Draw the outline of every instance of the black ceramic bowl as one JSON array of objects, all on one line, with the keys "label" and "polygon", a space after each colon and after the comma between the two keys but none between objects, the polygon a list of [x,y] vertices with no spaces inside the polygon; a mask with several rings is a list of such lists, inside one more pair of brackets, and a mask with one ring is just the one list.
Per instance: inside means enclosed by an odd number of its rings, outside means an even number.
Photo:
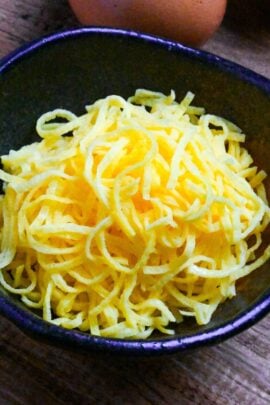
[{"label": "black ceramic bowl", "polygon": [[[141,87],[167,93],[174,88],[179,101],[189,89],[196,94],[196,104],[206,107],[207,111],[227,118],[238,124],[247,133],[247,146],[260,167],[270,172],[270,81],[242,67],[205,52],[188,48],[176,43],[159,38],[130,31],[102,28],[83,28],[56,34],[32,43],[16,51],[1,62],[0,69],[0,155],[7,153],[11,148],[16,149],[35,140],[35,121],[42,113],[57,107],[67,108],[82,114],[85,105],[110,94],[118,94],[125,97],[132,95],[136,89]],[[174,352],[219,342],[249,327],[270,311],[270,271],[268,263],[244,280],[236,297],[220,306],[208,325],[199,327],[194,322],[186,321],[177,327],[175,337],[160,336],[143,341],[108,339],[96,337],[76,331],[69,331],[47,323],[24,307],[15,297],[2,290],[0,292],[0,312],[26,332],[37,338],[56,344],[88,350],[118,352],[135,355],[148,355]]]}]

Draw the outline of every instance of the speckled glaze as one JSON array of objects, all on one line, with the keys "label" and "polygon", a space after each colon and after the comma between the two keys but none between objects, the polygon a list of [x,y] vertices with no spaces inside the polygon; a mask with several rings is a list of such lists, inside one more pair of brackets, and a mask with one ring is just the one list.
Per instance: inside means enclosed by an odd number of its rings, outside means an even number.
[{"label": "speckled glaze", "polygon": [[[132,31],[93,27],[88,27],[59,33],[46,37],[22,47],[3,59],[0,64],[0,155],[36,140],[35,129],[36,119],[44,112],[57,107],[67,108],[82,114],[85,105],[110,94],[118,94],[124,97],[132,95],[136,88],[142,87],[167,93],[173,88],[180,100],[189,89],[196,94],[195,104],[205,106],[208,112],[221,115],[237,123],[247,133],[247,147],[255,158],[256,163],[270,173],[269,147],[270,143],[270,81],[251,71],[214,55],[157,37]],[[182,351],[220,342],[244,330],[258,321],[270,311],[270,275],[269,262],[240,282],[238,295],[220,306],[209,324],[199,327],[189,319],[176,327],[176,334],[172,337],[157,335],[144,341],[134,340],[106,339],[75,331],[66,330],[43,321],[39,315],[29,311],[17,298],[0,289],[0,313],[9,319],[26,333],[36,338],[52,344],[89,351],[116,353],[126,355],[144,355],[167,354]],[[269,232],[265,236],[265,245],[269,240]]]}]

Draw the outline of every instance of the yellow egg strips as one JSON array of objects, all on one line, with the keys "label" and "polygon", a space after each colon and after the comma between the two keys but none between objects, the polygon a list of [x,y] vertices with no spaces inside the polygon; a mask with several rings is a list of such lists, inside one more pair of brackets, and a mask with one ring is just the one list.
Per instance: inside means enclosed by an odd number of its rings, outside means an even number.
[{"label": "yellow egg strips", "polygon": [[236,294],[235,282],[262,265],[270,256],[269,246],[259,257],[256,252],[262,242],[262,233],[269,222],[269,210],[263,181],[266,174],[255,167],[251,156],[243,146],[245,136],[238,127],[225,119],[205,113],[205,109],[191,105],[194,95],[189,91],[179,104],[173,91],[168,95],[139,88],[128,100],[115,95],[101,99],[86,107],[86,113],[78,117],[69,111],[58,109],[44,114],[37,120],[37,131],[42,140],[2,156],[3,169],[0,173],[0,177],[4,182],[4,192],[0,201],[2,222],[1,227],[0,284],[10,292],[19,295],[26,306],[42,310],[44,320],[70,329],[75,328],[106,337],[131,338],[147,338],[155,330],[168,334],[174,334],[173,324],[181,322],[185,316],[194,317],[199,325],[208,323],[219,304]]}]

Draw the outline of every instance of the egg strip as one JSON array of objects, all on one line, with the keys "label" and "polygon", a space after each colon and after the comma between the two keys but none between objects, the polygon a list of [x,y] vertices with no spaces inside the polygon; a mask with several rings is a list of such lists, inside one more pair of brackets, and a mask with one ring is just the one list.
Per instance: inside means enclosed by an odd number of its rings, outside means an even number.
[{"label": "egg strip", "polygon": [[2,157],[3,169],[0,176],[4,183],[4,193],[0,199],[1,228],[0,283],[7,291],[20,296],[25,305],[41,310],[46,321],[70,329],[78,328],[94,335],[122,338],[147,338],[156,330],[168,334],[174,334],[172,324],[181,322],[185,316],[194,317],[199,325],[208,323],[219,304],[236,294],[236,281],[253,271],[270,258],[270,246],[258,256],[257,252],[262,244],[262,234],[269,222],[270,213],[263,181],[267,175],[252,164],[252,158],[243,146],[245,136],[237,126],[222,118],[205,113],[203,108],[191,105],[194,95],[189,92],[181,102],[177,103],[173,90],[169,96],[140,88],[128,101],[116,95],[106,97],[86,107],[86,113],[79,117],[68,111],[59,109],[46,113],[38,119],[36,128],[41,140]]}]

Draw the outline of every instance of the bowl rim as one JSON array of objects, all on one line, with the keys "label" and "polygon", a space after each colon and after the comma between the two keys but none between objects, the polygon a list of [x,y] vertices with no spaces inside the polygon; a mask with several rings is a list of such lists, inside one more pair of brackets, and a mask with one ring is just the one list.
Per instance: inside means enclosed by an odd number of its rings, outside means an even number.
[{"label": "bowl rim", "polygon": [[58,31],[50,34],[44,35],[36,39],[29,41],[15,49],[0,59],[0,75],[6,71],[12,65],[20,61],[24,57],[28,56],[37,49],[44,47],[48,44],[58,42],[72,37],[73,38],[82,36],[101,35],[127,37],[140,40],[158,45],[170,51],[174,51],[179,52],[191,58],[198,59],[215,66],[224,71],[230,72],[235,76],[256,86],[270,95],[270,79],[242,65],[205,50],[185,45],[179,42],[174,41],[167,38],[134,30],[100,26],[82,26],[78,28],[72,28]]},{"label": "bowl rim", "polygon": [[[0,292],[0,314],[6,317],[26,333],[51,343],[76,348],[80,348],[89,351],[120,353],[127,355],[157,355],[179,352],[221,342],[243,331],[257,322],[270,312],[270,288],[260,299],[254,301],[247,310],[241,312],[229,321],[224,322],[218,327],[213,327],[205,331],[199,332],[181,337],[172,336],[161,339],[148,338],[147,340],[139,340],[107,338],[92,335],[78,331],[66,329],[44,321],[29,310],[15,304],[15,300]],[[69,38],[96,35],[114,36],[135,39],[162,47],[169,51],[182,54],[189,58],[198,59],[204,63],[212,65],[244,81],[257,87],[270,96],[270,80],[263,76],[245,67],[209,52],[200,49],[192,48],[171,40],[133,30],[105,27],[85,26],[77,28],[70,29],[43,36],[18,48],[0,60],[0,78],[10,68],[39,49],[44,47],[48,44],[61,42]]]}]

